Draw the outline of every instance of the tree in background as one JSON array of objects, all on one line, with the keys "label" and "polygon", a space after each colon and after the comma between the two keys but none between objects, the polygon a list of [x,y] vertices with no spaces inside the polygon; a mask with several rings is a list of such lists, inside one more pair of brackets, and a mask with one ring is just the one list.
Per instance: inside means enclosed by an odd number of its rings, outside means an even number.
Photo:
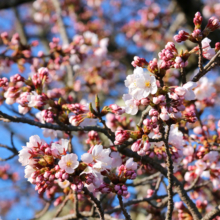
[{"label": "tree in background", "polygon": [[148,0],[144,1],[104,0],[29,0],[15,1],[17,0],[0,1],[1,26],[0,75],[0,113],[1,139],[0,150],[1,154],[0,175],[0,216],[6,219],[128,219],[147,219],[216,220],[220,219],[220,205],[218,201],[220,196],[220,154],[219,82],[218,70],[220,62],[219,22],[220,16],[220,4],[216,1],[190,1],[186,2],[181,0],[173,1]]}]

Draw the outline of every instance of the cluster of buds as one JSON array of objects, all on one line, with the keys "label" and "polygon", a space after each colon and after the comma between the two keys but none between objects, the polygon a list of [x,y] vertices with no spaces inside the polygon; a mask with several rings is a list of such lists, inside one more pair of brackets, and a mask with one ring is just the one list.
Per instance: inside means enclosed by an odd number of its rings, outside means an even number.
[{"label": "cluster of buds", "polygon": [[200,13],[201,12],[197,12],[195,15],[194,19],[193,20],[194,26],[195,24],[195,29],[200,29],[201,27],[203,18],[202,17]]},{"label": "cluster of buds", "polygon": [[118,174],[121,178],[130,179],[134,180],[137,176],[137,175],[134,170],[130,169],[129,169],[124,165],[122,164],[118,169]]},{"label": "cluster of buds", "polygon": [[117,115],[121,115],[126,112],[125,111],[122,107],[121,107],[115,104],[110,104],[112,105],[109,105],[110,110],[111,108],[111,112]]},{"label": "cluster of buds", "polygon": [[123,143],[129,139],[130,137],[130,133],[128,131],[124,130],[119,130],[115,132],[115,140],[114,144],[117,145],[119,145]]},{"label": "cluster of buds", "polygon": [[156,74],[157,73],[159,68],[158,69],[157,59],[155,58],[151,61],[149,61],[148,70],[151,72]]},{"label": "cluster of buds", "polygon": [[83,182],[78,178],[74,178],[74,182],[73,180],[74,183],[71,184],[71,189],[76,192],[79,193],[83,190],[84,186]]},{"label": "cluster of buds", "polygon": [[175,57],[178,55],[177,48],[176,50],[175,46],[173,42],[168,42],[165,47],[166,48],[161,51],[161,53],[160,51],[158,55],[159,57],[162,61],[161,66],[160,64],[160,68],[164,69],[168,69],[172,66],[174,65],[174,61]]},{"label": "cluster of buds", "polygon": [[67,109],[71,111],[72,112],[77,115],[82,114],[88,112],[89,109],[88,106],[78,103],[73,103],[75,104],[70,104],[62,105],[63,110],[64,109]]},{"label": "cluster of buds", "polygon": [[125,197],[128,195],[128,190],[126,185],[120,185],[118,184],[114,186],[114,188],[115,192],[119,195],[121,195]]},{"label": "cluster of buds", "polygon": [[159,57],[162,61],[161,66],[160,64],[160,69],[169,69],[172,67],[176,68],[177,69],[185,67],[188,65],[188,61],[187,60],[188,56],[185,55],[187,54],[178,55],[178,52],[176,48],[174,43],[172,42],[168,42],[165,47],[158,55]]},{"label": "cluster of buds", "polygon": [[174,68],[179,69],[187,66],[188,65],[188,61],[186,60],[185,62],[184,59],[178,56],[177,56],[175,60]]},{"label": "cluster of buds", "polygon": [[100,139],[98,133],[95,131],[91,131],[88,133],[88,137],[90,137],[86,140],[86,144],[89,144],[93,146],[100,143]]},{"label": "cluster of buds", "polygon": [[46,109],[48,110],[43,110],[42,112],[42,116],[45,122],[50,123],[54,123],[54,118],[56,117],[56,113],[55,115],[51,110],[52,109]]},{"label": "cluster of buds", "polygon": [[191,123],[195,123],[193,122],[197,121],[196,110],[194,105],[189,105],[191,106],[186,107],[184,114],[184,116],[186,120],[187,121]]},{"label": "cluster of buds", "polygon": [[25,78],[24,80],[24,76],[23,78],[20,74],[16,74],[10,77],[10,82],[15,83],[20,82],[24,82]]},{"label": "cluster of buds", "polygon": [[134,123],[133,119],[125,116],[116,115],[111,113],[110,113],[106,115],[106,125],[113,131],[114,131],[119,128],[124,129],[130,129],[134,127]]},{"label": "cluster of buds", "polygon": [[204,36],[208,36],[209,33],[214,31],[220,27],[220,23],[218,18],[214,17],[211,17],[208,21],[208,23],[205,28],[203,32]]},{"label": "cluster of buds", "polygon": [[174,40],[179,43],[180,43],[187,40],[189,37],[189,33],[186,32],[182,30],[177,33],[179,34],[174,36]]},{"label": "cluster of buds", "polygon": [[132,144],[131,149],[133,151],[138,153],[136,154],[140,154],[138,155],[143,156],[147,154],[149,150],[151,145],[149,141],[147,140],[144,141],[143,139],[140,139],[138,140],[134,143]]},{"label": "cluster of buds", "polygon": [[85,183],[89,185],[92,183],[93,183],[93,182],[95,179],[94,175],[91,173],[87,174],[84,178],[85,178]]},{"label": "cluster of buds", "polygon": [[99,192],[104,193],[108,193],[112,192],[112,188],[109,184],[105,183],[102,183],[97,189],[96,187],[96,191]]},{"label": "cluster of buds", "polygon": [[136,66],[141,67],[143,68],[148,66],[148,61],[147,63],[146,59],[138,57],[139,56],[135,56],[134,59],[135,60],[131,62],[133,63],[131,63],[133,67],[138,67]]}]

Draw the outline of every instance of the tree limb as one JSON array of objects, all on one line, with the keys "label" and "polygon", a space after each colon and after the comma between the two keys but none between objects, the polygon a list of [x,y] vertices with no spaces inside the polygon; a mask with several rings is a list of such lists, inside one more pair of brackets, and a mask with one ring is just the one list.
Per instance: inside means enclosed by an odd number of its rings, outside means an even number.
[{"label": "tree limb", "polygon": [[6,0],[6,1],[4,0],[2,1],[0,1],[0,9],[6,9],[18,6],[22,4],[27,3],[33,2],[36,0]]}]

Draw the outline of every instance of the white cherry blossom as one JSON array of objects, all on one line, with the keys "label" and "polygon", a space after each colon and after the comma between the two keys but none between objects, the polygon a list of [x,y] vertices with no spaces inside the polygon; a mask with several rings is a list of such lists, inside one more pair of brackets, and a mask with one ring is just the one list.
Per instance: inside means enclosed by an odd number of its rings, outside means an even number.
[{"label": "white cherry blossom", "polygon": [[58,163],[58,164],[60,167],[60,168],[65,170],[65,172],[70,174],[74,173],[76,168],[77,168],[79,164],[78,160],[77,162],[78,156],[75,154],[71,153],[61,157],[61,159]]},{"label": "white cherry blossom", "polygon": [[65,139],[61,139],[60,143],[52,143],[51,148],[52,150],[56,150],[61,154],[65,151],[63,150],[67,151],[69,144],[69,140]]},{"label": "white cherry blossom", "polygon": [[145,72],[144,72],[143,68],[139,67],[136,67],[133,74],[128,76],[127,77],[125,81],[125,86],[129,88],[129,94],[134,98],[140,100],[140,99],[145,98],[151,94],[155,94],[157,91],[156,78]]},{"label": "white cherry blossom", "polygon": [[203,52],[203,57],[204,57],[209,60],[215,55],[215,49],[210,47],[210,43],[211,41],[210,39],[206,37],[207,38],[205,38],[201,41]]},{"label": "white cherry blossom", "polygon": [[194,92],[196,97],[196,99],[201,100],[203,100],[210,97],[212,94],[213,93],[216,91],[214,87],[213,88],[213,83],[210,82],[207,77],[203,77],[199,80],[198,85],[200,85],[196,88],[195,88]]},{"label": "white cherry blossom", "polygon": [[86,153],[81,156],[81,160],[86,163],[90,164],[91,163],[93,164],[93,168],[96,168],[100,170],[112,168],[111,167],[112,160],[110,156],[109,157],[111,150],[109,149],[103,149],[103,146],[101,145],[95,145],[93,149],[91,155],[90,153]]},{"label": "white cherry blossom", "polygon": [[126,169],[131,170],[136,170],[137,168],[137,163],[133,161],[133,158],[129,158],[126,162],[125,165]]},{"label": "white cherry blossom", "polygon": [[125,112],[128,114],[132,115],[136,115],[138,111],[137,100],[133,99],[131,95],[127,94],[124,94],[122,98],[124,100],[125,104]]},{"label": "white cherry blossom", "polygon": [[25,174],[25,178],[27,178],[29,182],[31,182],[32,184],[33,180],[31,177],[31,176],[35,171],[35,170],[32,166],[28,165],[25,167],[25,172],[24,170]]},{"label": "white cherry blossom", "polygon": [[188,101],[193,100],[196,98],[195,95],[194,91],[192,90],[198,85],[194,82],[191,81],[187,82],[187,83],[183,85],[183,87],[186,91],[184,96],[186,101],[187,99]]}]

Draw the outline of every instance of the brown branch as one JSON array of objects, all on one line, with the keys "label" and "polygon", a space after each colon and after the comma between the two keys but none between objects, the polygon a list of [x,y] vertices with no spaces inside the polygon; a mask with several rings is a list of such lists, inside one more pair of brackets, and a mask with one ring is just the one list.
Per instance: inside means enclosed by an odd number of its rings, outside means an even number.
[{"label": "brown branch", "polygon": [[133,182],[135,183],[125,184],[128,186],[132,186],[136,187],[137,186],[142,185],[151,180],[153,180],[161,175],[160,172],[156,172],[158,173],[153,174],[142,179],[138,181]]},{"label": "brown branch", "polygon": [[44,208],[38,213],[37,213],[33,219],[33,220],[36,219],[37,219],[43,216],[48,210],[51,204],[51,202],[47,202],[44,206]]},{"label": "brown branch", "polygon": [[15,7],[13,7],[13,10],[16,18],[15,21],[16,27],[16,31],[18,32],[21,42],[23,45],[27,45],[28,42],[24,27],[24,23],[21,20],[20,13],[19,15],[19,10]]},{"label": "brown branch", "polygon": [[[65,25],[64,24],[63,20],[61,7],[60,2],[59,0],[52,0],[53,4],[54,5],[57,16],[57,21],[59,28],[60,33],[63,44],[68,45],[69,45],[70,42],[68,36]],[[73,76],[74,74],[73,69],[71,65],[67,65],[67,85],[72,87],[73,85]]]},{"label": "brown branch", "polygon": [[6,145],[0,144],[0,147],[4,148],[12,152],[13,154],[12,155],[8,157],[3,159],[4,158],[0,158],[0,161],[6,161],[11,159],[18,155],[18,151],[17,150],[14,146],[15,145],[11,145],[14,147],[10,147]]},{"label": "brown branch", "polygon": [[101,220],[105,220],[104,213],[104,212],[101,205],[99,200],[92,194],[94,193],[92,193],[85,187],[84,186],[83,190],[86,195],[90,195],[89,196],[91,200],[95,205],[99,214]]},{"label": "brown branch", "polygon": [[202,51],[203,53],[202,49],[202,45],[201,42],[198,43],[199,47],[199,55],[198,66],[200,70],[200,72],[203,72],[204,71],[203,64],[203,56]]},{"label": "brown branch", "polygon": [[164,132],[162,133],[163,137],[164,145],[165,143],[165,148],[167,156],[166,164],[167,166],[167,175],[168,181],[169,183],[167,187],[168,197],[168,207],[166,218],[166,220],[172,220],[172,215],[174,207],[173,198],[173,164],[170,151],[168,140],[169,136],[170,129],[170,125],[168,125],[168,130],[166,134]]},{"label": "brown branch", "polygon": [[80,216],[79,211],[79,206],[77,192],[75,192],[74,205],[74,212],[77,218],[78,217]]},{"label": "brown branch", "polygon": [[18,6],[22,4],[27,3],[33,2],[36,0],[2,0],[4,1],[0,1],[0,9],[6,9]]},{"label": "brown branch", "polygon": [[213,220],[215,217],[220,216],[220,205],[218,206],[214,209],[206,214],[201,220]]},{"label": "brown branch", "polygon": [[131,218],[124,206],[123,202],[122,197],[121,195],[117,195],[121,209],[126,219],[127,220],[131,220]]},{"label": "brown branch", "polygon": [[[186,205],[194,220],[200,220],[202,217],[196,206],[193,202],[189,197],[187,193],[184,189],[182,185],[174,175],[173,177],[173,183],[177,193],[178,193],[181,199]],[[118,147],[118,151],[122,154],[128,157],[132,157],[133,158],[137,161],[141,161],[143,165],[144,164],[149,164],[155,169],[159,171],[166,177],[167,177],[167,169],[166,169],[163,167],[157,162],[151,158],[147,156],[140,156],[135,152],[134,152],[129,149],[125,149]]]},{"label": "brown branch", "polygon": [[142,126],[143,122],[143,121],[148,114],[151,108],[151,106],[148,106],[142,113],[142,115],[140,119],[140,120],[137,125],[140,127]]},{"label": "brown branch", "polygon": [[186,77],[185,68],[181,68],[180,70],[181,76],[181,83],[182,85],[186,83]]},{"label": "brown branch", "polygon": [[58,212],[56,212],[54,217],[58,217],[59,215],[60,214],[67,203],[69,199],[69,197],[71,190],[68,195],[66,197],[62,203],[59,207],[57,211]]},{"label": "brown branch", "polygon": [[85,126],[85,127],[66,125],[64,123],[62,127],[58,125],[47,123],[44,124],[33,120],[22,117],[19,117],[11,116],[0,111],[0,120],[4,121],[5,122],[11,122],[22,123],[36,126],[42,128],[46,128],[55,130],[66,131],[92,131],[92,130],[103,133],[108,137],[110,138],[108,133],[104,128],[97,126]]},{"label": "brown branch", "polygon": [[195,82],[196,82],[208,72],[212,68],[218,64],[218,59],[220,56],[220,51],[218,51],[214,57],[207,63],[202,72],[201,70],[193,77],[192,81]]}]

